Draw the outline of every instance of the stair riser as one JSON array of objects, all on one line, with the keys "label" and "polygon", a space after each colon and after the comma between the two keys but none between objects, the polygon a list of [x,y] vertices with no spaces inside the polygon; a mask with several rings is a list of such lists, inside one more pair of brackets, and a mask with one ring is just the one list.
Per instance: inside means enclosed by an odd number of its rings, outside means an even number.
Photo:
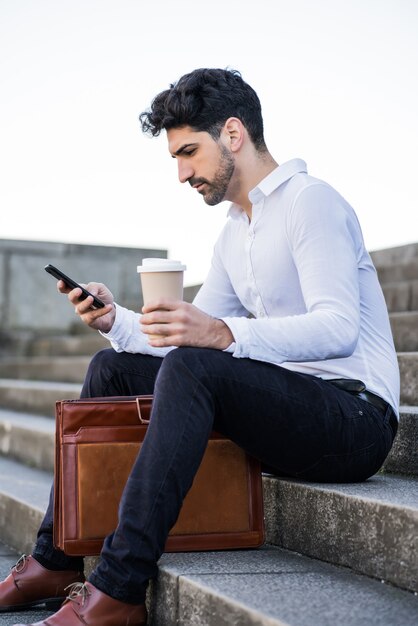
[{"label": "stair riser", "polygon": [[[155,610],[151,615],[150,626],[157,626],[289,626],[289,624],[279,619],[271,618],[236,602],[230,600],[210,591],[196,582],[182,578],[178,582],[175,576],[166,576],[165,586],[162,580],[153,593]],[[178,606],[173,606],[173,600],[167,600],[171,598],[177,598]],[[225,588],[228,588],[228,576],[225,576]],[[267,583],[268,576],[264,579]],[[157,601],[160,606],[156,607]],[[158,579],[162,578],[160,573]]]},{"label": "stair riser", "polygon": [[383,466],[383,471],[393,473],[418,476],[418,412],[414,412],[402,411],[397,435],[395,439],[394,444]]},{"label": "stair riser", "polygon": [[[54,468],[54,435],[52,431],[47,433],[28,427],[16,426],[8,421],[0,421],[0,453],[6,456],[17,459],[25,464],[52,472]],[[418,411],[414,412],[402,411],[397,437],[393,447],[383,467],[386,472],[418,476]]]},{"label": "stair riser", "polygon": [[395,312],[418,311],[418,280],[413,281],[405,281],[387,284],[383,284],[382,287],[387,307],[390,312]]},{"label": "stair riser", "polygon": [[71,358],[66,359],[52,357],[45,359],[26,360],[9,362],[4,363],[0,362],[0,378],[8,378],[26,380],[49,381],[54,381],[58,382],[63,381],[70,383],[83,383],[90,359],[89,357]]},{"label": "stair riser", "polygon": [[339,568],[293,553],[268,547],[258,551],[235,553],[164,555],[160,561],[158,578],[151,583],[148,599],[150,626],[360,626],[410,626],[417,621],[417,602],[413,595],[404,591],[355,574],[344,568]]},{"label": "stair riser", "polygon": [[400,372],[401,387],[400,400],[401,405],[414,406],[418,406],[418,353],[402,353],[398,354],[398,360]]},{"label": "stair riser", "polygon": [[30,348],[30,356],[90,356],[102,349],[111,347],[109,343],[103,336],[95,333],[87,336],[52,337],[39,339],[33,342]]},{"label": "stair riser", "polygon": [[55,413],[55,401],[62,399],[75,399],[79,397],[79,391],[66,391],[38,389],[34,388],[25,390],[13,387],[8,388],[0,387],[0,406],[4,408],[47,416],[54,417]]},{"label": "stair riser", "polygon": [[415,511],[407,508],[389,507],[374,501],[367,501],[361,498],[349,498],[340,493],[316,490],[305,485],[266,477],[264,481],[267,542],[316,558],[350,568],[361,573],[387,581],[411,591],[418,591],[418,570],[417,566],[418,542],[418,518]]},{"label": "stair riser", "polygon": [[418,276],[418,259],[413,259],[409,261],[401,264],[386,265],[378,266],[377,269],[379,280],[381,284],[413,280],[417,280]]},{"label": "stair riser", "polygon": [[53,472],[54,467],[54,435],[30,430],[25,428],[17,428],[6,423],[0,422],[0,453],[4,456],[15,459],[26,465],[40,469]]},{"label": "stair riser", "polygon": [[408,312],[410,313],[391,314],[390,319],[391,327],[396,350],[399,352],[409,352],[418,351],[418,312]]},{"label": "stair riser", "polygon": [[0,493],[0,536],[2,541],[14,548],[20,553],[31,554],[39,527],[44,515],[43,511],[19,501],[5,494]]},{"label": "stair riser", "polygon": [[374,265],[378,268],[382,266],[402,265],[418,258],[418,243],[410,243],[410,244],[372,251],[371,255]]}]

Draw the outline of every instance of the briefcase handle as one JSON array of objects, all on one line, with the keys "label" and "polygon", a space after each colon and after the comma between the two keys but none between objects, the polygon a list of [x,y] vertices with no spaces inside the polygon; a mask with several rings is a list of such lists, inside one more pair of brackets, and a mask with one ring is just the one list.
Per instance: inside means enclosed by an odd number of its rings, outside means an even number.
[{"label": "briefcase handle", "polygon": [[136,399],[136,403],[138,414],[138,416],[140,423],[146,425],[150,423],[150,419],[146,419],[142,417],[140,401],[142,399],[138,397]]}]

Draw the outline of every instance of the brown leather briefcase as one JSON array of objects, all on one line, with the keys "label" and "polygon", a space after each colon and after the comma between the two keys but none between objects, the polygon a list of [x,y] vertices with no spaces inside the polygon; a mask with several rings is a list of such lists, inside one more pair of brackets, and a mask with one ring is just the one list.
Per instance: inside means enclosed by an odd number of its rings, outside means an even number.
[{"label": "brown leather briefcase", "polygon": [[[70,555],[96,555],[100,553],[104,537],[115,529],[117,524],[118,506],[123,489],[146,432],[153,396],[99,398],[60,401],[56,403],[56,439],[54,525],[54,545]],[[184,501],[179,517],[167,540],[166,551],[195,551],[257,547],[264,542],[263,504],[260,463],[244,453],[236,444],[213,431],[205,454],[192,486]]]}]

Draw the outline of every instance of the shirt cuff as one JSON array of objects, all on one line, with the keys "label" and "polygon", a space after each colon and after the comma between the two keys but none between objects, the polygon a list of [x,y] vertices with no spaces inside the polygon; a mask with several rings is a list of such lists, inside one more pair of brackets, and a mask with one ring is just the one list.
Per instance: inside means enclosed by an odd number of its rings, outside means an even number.
[{"label": "shirt cuff", "polygon": [[114,305],[116,312],[115,319],[112,328],[107,333],[99,331],[102,336],[111,342],[113,347],[120,346],[125,344],[128,336],[132,333],[133,327],[137,328],[138,335],[140,334],[139,327],[139,321],[140,315],[115,303]]},{"label": "shirt cuff", "polygon": [[235,340],[225,351],[232,353],[234,357],[244,358],[249,356],[249,349],[248,351],[250,337],[247,318],[239,317],[223,317],[225,318],[220,318],[229,328]]}]

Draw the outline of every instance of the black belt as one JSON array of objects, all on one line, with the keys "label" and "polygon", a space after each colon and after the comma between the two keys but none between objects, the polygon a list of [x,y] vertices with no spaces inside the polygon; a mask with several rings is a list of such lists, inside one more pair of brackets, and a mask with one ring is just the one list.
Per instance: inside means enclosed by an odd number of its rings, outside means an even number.
[{"label": "black belt", "polygon": [[392,407],[384,400],[379,396],[367,390],[364,384],[360,381],[348,379],[335,379],[327,381],[335,386],[371,404],[380,410],[385,414],[389,406],[392,409],[389,416],[389,424],[393,433],[393,437],[395,437],[398,429],[398,421]]},{"label": "black belt", "polygon": [[367,390],[352,394],[368,402],[384,412],[388,409],[389,404],[379,396]]},{"label": "black belt", "polygon": [[394,438],[397,432],[398,426],[398,421],[394,412],[391,406],[379,396],[369,391],[365,390],[354,394],[361,399],[366,401],[383,411],[384,415],[389,407],[391,408],[389,419],[389,424],[391,428]]}]

